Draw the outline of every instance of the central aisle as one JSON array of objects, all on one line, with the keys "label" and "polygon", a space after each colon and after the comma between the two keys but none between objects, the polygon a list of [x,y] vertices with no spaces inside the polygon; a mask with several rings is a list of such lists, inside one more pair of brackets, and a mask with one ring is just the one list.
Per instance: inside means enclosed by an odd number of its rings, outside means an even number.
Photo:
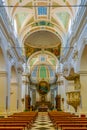
[{"label": "central aisle", "polygon": [[49,118],[48,113],[46,112],[40,112],[39,111],[38,116],[33,125],[31,130],[55,130],[55,129],[50,119]]}]

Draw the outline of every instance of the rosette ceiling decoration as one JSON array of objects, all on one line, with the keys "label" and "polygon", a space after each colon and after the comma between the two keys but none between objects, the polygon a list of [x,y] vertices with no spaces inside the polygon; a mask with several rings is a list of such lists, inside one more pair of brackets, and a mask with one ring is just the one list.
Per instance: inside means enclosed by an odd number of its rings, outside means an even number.
[{"label": "rosette ceiling decoration", "polygon": [[[66,40],[68,29],[69,31],[70,21],[74,18],[77,11],[77,8],[72,8],[74,7],[70,5],[76,5],[81,0],[6,0],[6,5],[10,6],[12,5],[13,6],[12,8],[8,8],[8,11],[14,22],[17,29],[16,30],[22,42],[22,45],[19,46],[21,46],[23,50],[23,54],[25,55],[27,60],[29,61],[30,57],[32,57],[31,61],[29,63],[28,61],[28,66],[30,66],[31,73],[31,77],[32,81],[36,82],[41,80],[41,75],[46,81],[52,82],[55,81],[55,78],[53,80],[51,74],[54,78],[54,73],[56,73],[56,67],[58,64],[58,58],[60,55],[60,49],[63,44],[64,40],[65,38]],[[41,56],[44,57],[41,53],[38,57],[36,61],[34,56],[33,58],[32,56],[33,54],[42,50],[43,50],[45,55],[45,52],[49,52],[49,55],[46,55],[45,60],[48,60],[46,61],[40,61]],[[54,60],[55,61],[50,60],[49,60],[51,56],[51,59],[54,54],[54,57],[57,57],[57,59],[53,58]],[[39,73],[36,73],[35,77],[34,76],[34,70]],[[42,70],[44,71],[43,76],[42,76],[41,71]],[[35,78],[37,78],[37,74],[39,78],[36,80]],[[39,58],[38,65],[37,62],[36,62]],[[55,65],[51,63],[54,62],[55,62]],[[33,64],[33,67],[30,65]]]}]

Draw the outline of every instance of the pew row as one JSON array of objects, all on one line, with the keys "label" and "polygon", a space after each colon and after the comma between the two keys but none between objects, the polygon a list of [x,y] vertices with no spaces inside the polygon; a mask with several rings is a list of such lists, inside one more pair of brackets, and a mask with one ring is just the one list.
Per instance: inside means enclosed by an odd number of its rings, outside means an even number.
[{"label": "pew row", "polygon": [[86,116],[83,118],[79,117],[76,115],[70,113],[64,112],[59,112],[55,111],[57,112],[48,112],[48,114],[56,129],[61,130],[63,130],[64,127],[68,127],[66,128],[71,127],[71,128],[80,127],[78,128],[83,127],[81,128],[85,127],[86,129],[87,125],[87,120]]},{"label": "pew row", "polygon": [[6,130],[4,129],[9,130],[7,129],[11,130],[13,129],[14,130],[27,130],[31,129],[32,125],[32,124],[36,118],[38,114],[37,112],[24,112],[26,113],[22,112],[24,113],[16,113],[12,115],[8,116],[10,117],[5,118],[1,118],[0,121],[0,130],[3,129],[1,130]]}]

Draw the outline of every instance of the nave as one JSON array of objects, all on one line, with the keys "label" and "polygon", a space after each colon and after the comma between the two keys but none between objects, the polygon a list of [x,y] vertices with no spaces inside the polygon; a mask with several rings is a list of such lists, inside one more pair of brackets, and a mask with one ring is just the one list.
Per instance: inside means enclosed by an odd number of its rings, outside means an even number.
[{"label": "nave", "polygon": [[39,111],[38,116],[33,125],[32,126],[31,130],[55,130],[55,129],[52,122],[51,121],[49,117],[47,112],[40,112]]},{"label": "nave", "polygon": [[55,111],[41,112],[28,111],[26,112],[14,113],[14,114],[9,116],[6,118],[0,118],[0,130],[87,130],[87,118],[84,114],[79,117],[79,115],[75,115],[73,112],[72,114],[68,112]]},{"label": "nave", "polygon": [[[0,0],[0,129],[16,130],[20,130],[49,129],[54,129],[63,130],[82,129],[87,129],[87,66],[87,0]],[[71,128],[62,128],[66,126]]]}]

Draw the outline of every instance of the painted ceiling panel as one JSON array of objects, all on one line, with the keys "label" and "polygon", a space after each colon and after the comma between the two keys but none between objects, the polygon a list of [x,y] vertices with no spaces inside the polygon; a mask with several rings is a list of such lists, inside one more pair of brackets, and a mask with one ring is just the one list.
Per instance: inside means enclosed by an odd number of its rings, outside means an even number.
[{"label": "painted ceiling panel", "polygon": [[42,65],[42,67],[41,65],[39,72],[40,70],[40,74],[39,77],[43,79],[47,78],[47,71],[46,67]]},{"label": "painted ceiling panel", "polygon": [[32,6],[32,2],[30,2],[24,5],[27,6],[32,9],[33,7]]},{"label": "painted ceiling panel", "polygon": [[50,32],[51,31],[37,31],[31,34],[30,35],[30,36],[25,40],[28,45],[35,48],[52,48],[57,46],[60,45],[60,40],[55,34]]},{"label": "painted ceiling panel", "polygon": [[[7,0],[8,5],[12,5],[15,7],[8,9],[9,13],[14,21],[14,17],[18,28],[18,33],[22,41],[22,45],[24,46],[24,54],[26,57],[27,62],[31,72],[31,77],[32,81],[37,82],[42,79],[45,78],[45,80],[49,80],[49,82],[53,81],[54,83],[56,76],[55,78],[56,66],[58,65],[58,61],[60,56],[60,52],[63,41],[67,36],[68,29],[69,25],[69,20],[72,19],[76,12],[76,8],[75,10],[71,5],[76,4],[77,2],[77,0]],[[67,6],[67,8],[63,7],[61,8],[58,6],[62,5]],[[39,53],[36,55],[37,51]],[[19,5],[20,7],[20,8],[18,7]],[[49,53],[49,54],[47,53],[48,51]],[[39,77],[39,79],[36,78]],[[51,7],[48,6],[50,5]]]},{"label": "painted ceiling panel", "polygon": [[19,23],[20,28],[28,15],[28,13],[24,13],[26,12],[22,13],[21,12],[17,14],[17,18]]},{"label": "painted ceiling panel", "polygon": [[34,22],[34,17],[32,17],[26,25],[28,25]]},{"label": "painted ceiling panel", "polygon": [[[19,25],[24,23],[23,22],[27,19],[25,19],[26,17],[25,15],[26,9],[31,9],[33,9],[28,11],[28,10],[27,11],[27,13],[30,14],[32,13],[32,18],[33,16],[35,21],[38,20],[39,20],[38,13],[41,15],[43,15],[43,13],[47,14],[47,16],[50,16],[46,18],[47,21],[49,17],[50,19],[49,18],[49,22],[53,14],[51,14],[51,10],[57,7],[58,6],[63,4],[67,6],[68,5],[72,4],[76,4],[77,2],[77,0],[73,0],[73,3],[72,0],[52,0],[48,1],[50,0],[43,1],[45,0],[40,1],[30,0],[23,1],[25,0],[6,0],[8,1],[8,5],[14,5],[15,7],[10,11],[14,12],[15,16],[16,15],[18,14],[18,23],[21,23],[17,25],[21,26]],[[72,14],[74,9],[72,7],[68,7],[68,11],[67,12],[67,8],[66,7],[66,12],[58,14],[61,21],[65,28],[67,27],[68,23],[68,16],[69,18],[68,14],[65,13],[68,12],[70,11]],[[23,12],[25,9],[25,12],[21,14],[21,13],[19,14],[19,8],[18,11],[16,6],[17,4],[18,2],[18,6],[24,6],[23,8]],[[48,12],[47,9],[48,11],[47,7],[44,7],[46,5],[50,5],[54,8],[50,8],[50,9]],[[38,5],[40,7],[34,7]],[[22,11],[22,7],[20,11],[20,12]],[[56,22],[58,23],[57,19]],[[59,9],[60,8],[56,9],[59,10]],[[43,4],[44,6],[42,6]],[[28,21],[27,23],[29,23]]]},{"label": "painted ceiling panel", "polygon": [[50,83],[54,82],[56,78],[55,76],[55,72],[54,71],[50,65],[44,65],[46,64],[42,65],[38,65],[33,68],[31,75],[31,80],[32,82],[35,81],[33,82],[38,83],[38,81],[42,81],[42,80],[46,81]]},{"label": "painted ceiling panel", "polygon": [[33,66],[34,64],[38,59],[36,58],[32,58],[31,63],[30,61],[30,66]]},{"label": "painted ceiling panel", "polygon": [[56,65],[55,61],[52,57],[50,60],[53,65]]},{"label": "painted ceiling panel", "polygon": [[33,77],[37,77],[37,72],[38,68],[39,67],[35,66],[32,72],[31,76]]},{"label": "painted ceiling panel", "polygon": [[69,21],[70,16],[69,15],[67,12],[59,12],[61,13],[56,13],[57,16],[60,20],[61,21],[65,28],[67,28]]}]

